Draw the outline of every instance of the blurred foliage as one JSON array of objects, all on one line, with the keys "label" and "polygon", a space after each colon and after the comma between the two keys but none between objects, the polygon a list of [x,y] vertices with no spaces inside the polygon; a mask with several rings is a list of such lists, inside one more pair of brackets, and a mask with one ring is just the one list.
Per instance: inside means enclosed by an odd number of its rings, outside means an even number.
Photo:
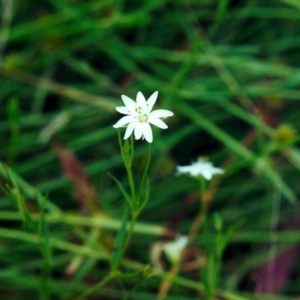
[{"label": "blurred foliage", "polygon": [[[217,211],[226,229],[243,221],[229,241],[223,260],[223,272],[220,281],[220,294],[227,299],[258,299],[256,270],[265,262],[299,242],[299,215],[298,208],[300,154],[298,143],[299,139],[300,33],[300,5],[298,0],[250,1],[218,0],[150,0],[146,1],[98,0],[54,0],[32,1],[1,0],[0,64],[0,132],[2,143],[0,151],[1,164],[0,235],[0,299],[71,299],[106,276],[115,234],[122,220],[124,200],[108,173],[116,175],[127,185],[117,140],[117,131],[111,126],[119,119],[114,106],[122,105],[120,95],[125,94],[134,99],[139,90],[149,97],[155,90],[159,91],[157,106],[173,111],[176,115],[168,120],[168,130],[154,130],[153,155],[150,173],[151,187],[150,199],[135,230],[136,234],[123,266],[134,270],[149,262],[151,245],[176,233],[187,234],[198,209],[197,183],[189,178],[175,176],[175,166],[188,164],[201,156],[207,156],[217,166],[226,169],[225,175],[212,181],[206,196],[210,204],[208,223],[213,224],[213,213]],[[202,292],[199,276],[185,270],[182,277],[175,278],[166,299],[198,299]],[[299,257],[295,256],[283,283],[282,296],[269,299],[286,299],[300,294],[299,275]],[[156,299],[161,280],[160,275],[147,279],[131,297],[135,299]],[[134,283],[129,280],[124,283],[112,282],[98,293],[109,299],[120,299]],[[147,152],[145,141],[137,141],[134,166],[138,178]],[[213,232],[197,236],[192,248],[198,251],[212,240]],[[60,166],[66,162],[59,149],[66,149],[70,167],[76,165],[75,178]],[[93,204],[85,196],[84,188],[91,188]]]}]

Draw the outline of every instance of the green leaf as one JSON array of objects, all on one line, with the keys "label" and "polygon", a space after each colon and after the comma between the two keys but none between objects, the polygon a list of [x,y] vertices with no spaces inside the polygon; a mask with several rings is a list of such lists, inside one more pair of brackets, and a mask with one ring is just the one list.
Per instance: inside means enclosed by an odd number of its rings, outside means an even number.
[{"label": "green leaf", "polygon": [[299,0],[282,0],[280,1],[286,4],[294,7],[300,9],[300,4]]},{"label": "green leaf", "polygon": [[261,159],[257,159],[257,163],[256,165],[259,171],[261,171],[263,175],[271,181],[278,190],[279,191],[293,204],[295,204],[297,199],[294,193],[289,187],[283,180],[277,171],[268,164],[264,162],[265,161]]},{"label": "green leaf", "polygon": [[36,230],[36,224],[33,220],[29,211],[26,205],[25,199],[17,186],[13,186],[11,187],[7,185],[8,190],[11,192],[12,196],[16,199],[18,208],[22,216],[23,221],[26,226],[32,230]]},{"label": "green leaf", "polygon": [[47,296],[49,293],[49,283],[51,279],[51,270],[52,252],[50,240],[51,238],[48,225],[46,221],[45,207],[47,199],[45,197],[44,200],[41,204],[40,207],[40,214],[38,232],[41,242],[40,248],[43,258],[43,268],[40,280],[41,280],[40,291],[40,295],[45,299],[49,298]]},{"label": "green leaf", "polygon": [[[23,195],[27,198],[34,199],[40,204],[43,202],[44,196],[36,189],[29,184],[18,175],[9,167],[0,162],[0,175],[2,175],[7,181],[12,182],[13,180],[14,184],[13,185],[18,187],[22,194]],[[59,212],[60,210],[56,205],[49,201],[48,201],[46,205],[47,209],[53,212]]]},{"label": "green leaf", "polygon": [[132,212],[133,208],[133,205],[132,200],[130,196],[126,191],[122,184],[116,177],[109,173],[108,174],[115,182],[118,186],[121,192],[128,204]]},{"label": "green leaf", "polygon": [[186,117],[190,119],[196,124],[208,132],[219,140],[227,146],[231,150],[235,153],[244,158],[245,160],[252,161],[255,159],[255,155],[248,149],[227,133],[214,124],[214,123],[204,116],[198,111],[186,104],[180,103],[178,106],[179,108]]}]

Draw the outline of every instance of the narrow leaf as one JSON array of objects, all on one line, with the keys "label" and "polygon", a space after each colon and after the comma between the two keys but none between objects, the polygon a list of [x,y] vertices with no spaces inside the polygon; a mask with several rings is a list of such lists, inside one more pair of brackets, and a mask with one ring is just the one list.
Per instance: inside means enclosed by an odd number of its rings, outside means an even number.
[{"label": "narrow leaf", "polygon": [[111,174],[108,173],[108,174],[115,182],[118,186],[121,192],[128,204],[131,210],[132,210],[133,206],[132,208],[132,200],[130,196],[126,191],[122,184],[116,177]]}]

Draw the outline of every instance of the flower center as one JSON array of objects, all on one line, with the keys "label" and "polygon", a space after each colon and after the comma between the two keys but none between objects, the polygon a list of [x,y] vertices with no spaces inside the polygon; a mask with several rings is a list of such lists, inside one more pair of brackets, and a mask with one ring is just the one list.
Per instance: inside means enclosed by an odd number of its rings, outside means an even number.
[{"label": "flower center", "polygon": [[143,123],[147,122],[148,118],[148,116],[144,114],[138,116],[138,121],[142,123]]}]

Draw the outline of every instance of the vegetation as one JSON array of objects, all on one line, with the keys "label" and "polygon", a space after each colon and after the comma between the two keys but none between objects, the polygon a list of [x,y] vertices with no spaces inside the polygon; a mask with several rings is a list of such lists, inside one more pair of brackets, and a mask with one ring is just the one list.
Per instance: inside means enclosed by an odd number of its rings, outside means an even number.
[{"label": "vegetation", "polygon": [[[0,151],[0,246],[0,299],[183,299],[219,299],[234,300],[257,299],[293,299],[300,294],[299,235],[300,226],[298,206],[300,157],[298,145],[300,121],[298,109],[300,78],[299,46],[300,42],[300,2],[296,0],[252,1],[206,0],[150,0],[146,1],[98,0],[58,0],[28,1],[2,0],[0,43],[0,132],[2,143]],[[161,130],[153,126],[153,142],[151,146],[151,162],[147,170],[148,144],[146,140],[135,140],[131,158],[125,157],[133,138],[118,144],[118,130],[112,127],[121,118],[114,108],[122,105],[121,94],[134,99],[139,90],[147,97],[159,91],[156,109],[168,109],[175,115],[165,120],[169,129]],[[190,165],[199,158],[205,158],[226,172],[204,181],[186,175],[176,176],[176,166]],[[132,183],[139,187],[147,202],[137,214],[132,214]],[[179,240],[186,235],[190,241],[174,258],[164,247]],[[122,138],[125,130],[121,128],[119,132]]]}]

